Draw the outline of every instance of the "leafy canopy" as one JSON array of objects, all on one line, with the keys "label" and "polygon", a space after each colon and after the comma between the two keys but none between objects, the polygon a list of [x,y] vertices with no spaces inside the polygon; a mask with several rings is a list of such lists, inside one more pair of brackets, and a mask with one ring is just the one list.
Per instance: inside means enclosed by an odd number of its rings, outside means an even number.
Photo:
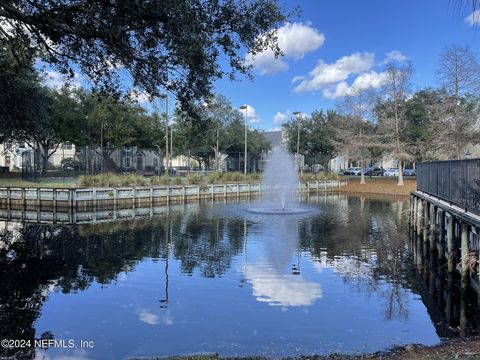
[{"label": "leafy canopy", "polygon": [[159,96],[164,89],[175,94],[184,111],[192,100],[209,96],[214,80],[226,76],[234,79],[237,73],[250,75],[250,66],[245,63],[241,50],[249,50],[253,55],[270,47],[276,55],[280,53],[276,40],[275,28],[286,20],[286,16],[276,0],[158,0],[142,1],[120,0],[5,0],[0,3],[0,47],[20,41],[33,58],[37,56],[64,74],[73,76],[78,69],[96,85],[112,92],[126,91],[125,84],[120,81],[126,72],[131,79],[132,87],[146,92],[152,97]]}]

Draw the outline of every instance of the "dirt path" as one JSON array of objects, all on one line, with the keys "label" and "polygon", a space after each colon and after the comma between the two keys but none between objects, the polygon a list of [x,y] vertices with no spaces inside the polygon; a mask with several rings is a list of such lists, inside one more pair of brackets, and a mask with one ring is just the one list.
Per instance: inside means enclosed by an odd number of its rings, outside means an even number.
[{"label": "dirt path", "polygon": [[397,178],[389,177],[371,177],[373,178],[366,177],[366,184],[360,184],[360,177],[351,177],[349,180],[347,185],[341,187],[340,192],[361,193],[385,194],[392,195],[409,195],[411,191],[416,190],[416,178],[404,178],[404,186],[397,186]]}]

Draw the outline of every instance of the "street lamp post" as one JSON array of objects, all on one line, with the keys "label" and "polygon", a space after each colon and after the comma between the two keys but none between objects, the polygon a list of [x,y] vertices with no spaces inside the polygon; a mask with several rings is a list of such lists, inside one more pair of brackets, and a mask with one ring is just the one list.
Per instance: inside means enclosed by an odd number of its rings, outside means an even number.
[{"label": "street lamp post", "polygon": [[172,124],[170,126],[170,168],[173,169],[173,121]]},{"label": "street lamp post", "polygon": [[301,113],[297,111],[292,113],[294,114],[297,120],[297,145],[296,154],[297,164],[301,173],[302,173],[302,170],[300,164],[299,150],[300,144],[300,116],[299,116]]},{"label": "street lamp post", "polygon": [[166,151],[165,156],[166,163],[165,164],[166,175],[169,176],[169,126],[168,107],[168,96],[169,95],[165,94],[166,110],[165,112],[166,116],[166,143],[165,147]]},{"label": "street lamp post", "polygon": [[239,109],[245,110],[245,130],[244,139],[245,143],[244,154],[244,175],[248,174],[247,173],[247,165],[248,161],[247,154],[247,118],[248,114],[247,113],[248,109],[247,105],[243,105],[239,107],[241,108]]}]

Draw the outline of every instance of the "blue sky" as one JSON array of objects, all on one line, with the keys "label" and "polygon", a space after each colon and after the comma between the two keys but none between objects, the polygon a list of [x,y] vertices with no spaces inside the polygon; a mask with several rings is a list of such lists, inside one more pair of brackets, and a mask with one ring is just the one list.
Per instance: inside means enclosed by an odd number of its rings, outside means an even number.
[{"label": "blue sky", "polygon": [[332,108],[342,99],[342,95],[354,92],[356,88],[381,86],[383,65],[388,57],[401,61],[410,60],[415,68],[412,90],[436,85],[435,74],[439,57],[447,45],[455,44],[468,45],[476,54],[480,54],[480,28],[470,23],[480,23],[480,11],[468,20],[472,12],[467,1],[461,9],[457,0],[392,1],[388,0],[305,0],[301,1],[283,1],[283,5],[290,10],[297,4],[302,11],[300,15],[291,18],[289,23],[282,27],[279,34],[282,49],[285,55],[284,59],[275,59],[268,53],[252,58],[254,81],[243,78],[237,82],[222,79],[216,83],[216,91],[226,96],[237,106],[248,103],[252,126],[266,130],[277,128],[296,110],[308,114],[315,110]]}]

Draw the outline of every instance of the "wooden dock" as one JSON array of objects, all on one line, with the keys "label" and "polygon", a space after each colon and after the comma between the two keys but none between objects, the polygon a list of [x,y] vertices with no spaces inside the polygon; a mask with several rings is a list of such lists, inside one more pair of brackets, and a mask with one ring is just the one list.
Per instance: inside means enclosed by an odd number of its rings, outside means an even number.
[{"label": "wooden dock", "polygon": [[480,294],[480,276],[478,263],[479,255],[479,244],[480,216],[427,193],[417,190],[411,194],[410,200],[409,221],[415,248],[417,253],[422,253],[424,257],[438,257],[439,265],[445,267],[448,273],[460,273],[462,289],[470,285]]}]

